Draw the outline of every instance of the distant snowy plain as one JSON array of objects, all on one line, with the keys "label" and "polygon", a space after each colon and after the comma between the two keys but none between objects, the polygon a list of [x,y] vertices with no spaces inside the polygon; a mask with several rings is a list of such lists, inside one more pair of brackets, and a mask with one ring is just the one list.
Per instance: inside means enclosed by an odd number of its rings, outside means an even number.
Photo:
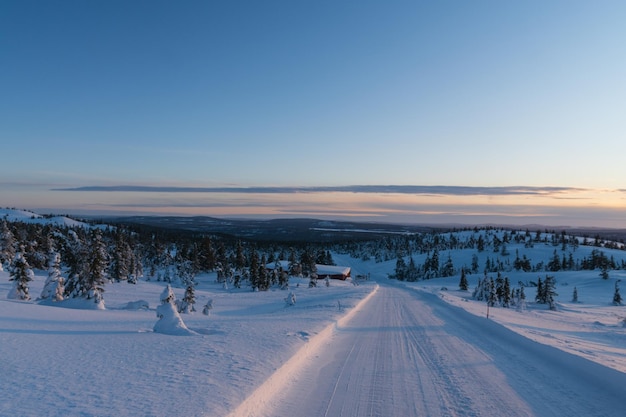
[{"label": "distant snowy plain", "polygon": [[[384,313],[377,300],[386,295],[392,301],[391,290],[409,294],[404,301],[416,303],[417,312],[437,307],[432,319],[438,322],[445,316],[471,316],[462,333],[473,332],[499,335],[509,329],[532,341],[559,349],[561,362],[575,364],[568,354],[594,362],[595,378],[606,381],[601,392],[591,395],[590,402],[602,398],[601,408],[587,407],[579,415],[624,415],[626,364],[626,307],[611,305],[615,281],[626,278],[625,271],[611,271],[609,280],[600,279],[597,271],[553,272],[557,279],[557,312],[533,303],[533,287],[527,287],[527,306],[523,309],[490,308],[488,320],[486,303],[472,300],[468,292],[458,291],[458,276],[406,284],[388,280],[387,275],[393,271],[396,261],[377,263],[333,253],[336,264],[352,266],[353,275],[369,274],[371,279],[354,286],[351,281],[331,281],[331,285],[308,288],[308,279],[291,278],[290,286],[296,297],[296,305],[286,306],[287,291],[252,292],[248,289],[223,289],[212,274],[200,275],[196,295],[198,312],[181,315],[193,336],[172,336],[153,332],[157,319],[155,310],[164,287],[163,282],[108,283],[104,297],[107,310],[87,310],[6,299],[11,286],[8,272],[0,272],[0,387],[3,396],[0,407],[1,416],[207,416],[282,415],[280,409],[303,416],[319,415],[309,399],[298,397],[297,385],[303,381],[313,387],[338,383],[315,375],[346,347],[341,329]],[[510,415],[560,415],[559,403],[565,403],[563,382],[545,381],[541,396],[519,393],[520,387],[499,377],[497,345],[491,353],[482,344],[480,357],[494,372],[487,375],[512,394],[506,406],[519,411]],[[485,407],[463,409],[459,404],[446,410],[445,402],[431,409],[430,415],[495,415]],[[385,414],[370,408],[370,414],[344,408],[340,415],[402,415],[412,410],[404,405]],[[530,281],[546,273],[523,273],[512,271],[506,274],[513,283]],[[36,271],[36,278],[30,287],[34,300],[43,288],[45,271]],[[452,251],[455,265],[469,264],[473,251]],[[520,345],[520,363],[533,363],[537,351]],[[554,247],[538,245],[535,256],[549,259]],[[350,388],[343,398],[335,392],[333,401],[339,405],[357,392]],[[426,332],[428,326],[413,318],[406,326]],[[210,298],[214,307],[208,317],[199,311]],[[622,260],[626,252],[606,249],[605,253]],[[580,302],[571,302],[573,287],[577,286]],[[469,275],[470,293],[480,275]],[[546,408],[546,398],[554,398],[555,404]],[[147,300],[149,308],[140,308],[139,300]],[[183,288],[174,288],[177,297],[183,297]],[[462,327],[447,326],[460,334]],[[382,365],[400,366],[383,360]],[[410,298],[415,290],[422,296]],[[458,390],[466,389],[460,380]],[[358,360],[350,370],[356,372]],[[459,371],[466,365],[458,361]],[[592,249],[580,246],[579,252]],[[416,364],[406,363],[408,370]]]}]

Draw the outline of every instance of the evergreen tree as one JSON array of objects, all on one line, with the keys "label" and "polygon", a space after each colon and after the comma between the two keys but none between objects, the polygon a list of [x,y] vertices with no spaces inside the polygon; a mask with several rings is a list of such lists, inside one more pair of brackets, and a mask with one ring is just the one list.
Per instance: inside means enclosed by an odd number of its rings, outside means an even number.
[{"label": "evergreen tree", "polygon": [[286,298],[284,299],[286,303],[287,306],[292,306],[296,304],[296,294],[290,291]]},{"label": "evergreen tree", "polygon": [[49,253],[48,268],[48,276],[44,285],[44,287],[39,298],[42,299],[46,299],[53,297],[54,302],[63,300],[63,291],[59,291],[59,286],[63,287],[64,280],[61,274],[61,258],[59,253],[53,250]]},{"label": "evergreen tree", "polygon": [[8,295],[8,299],[27,300],[31,299],[29,292],[29,284],[34,278],[34,274],[23,254],[21,250],[16,253],[10,266],[10,277],[9,281],[13,281],[14,284]]},{"label": "evergreen tree", "polygon": [[537,284],[537,290],[535,300],[538,303],[542,303],[542,304],[546,302],[545,294],[543,286],[543,283],[540,277],[538,277]]},{"label": "evergreen tree", "polygon": [[406,263],[401,255],[398,255],[398,257],[396,261],[395,273],[394,274],[395,278],[399,280],[399,281],[403,281],[406,279],[407,271],[407,267]]},{"label": "evergreen tree", "polygon": [[576,287],[574,287],[572,298],[572,302],[574,303],[578,303],[578,292]]},{"label": "evergreen tree", "polygon": [[179,302],[178,309],[179,313],[183,313],[187,314],[196,311],[194,306],[196,302],[195,295],[195,289],[193,285],[188,285],[185,292],[184,296],[180,303]]},{"label": "evergreen tree", "polygon": [[472,294],[472,298],[479,301],[483,301],[488,300],[489,296],[489,287],[490,281],[486,274],[482,279],[480,277],[478,280],[477,285]]},{"label": "evergreen tree", "polygon": [[622,304],[622,298],[620,293],[619,284],[620,280],[617,280],[615,283],[615,287],[613,299],[613,304],[617,306],[623,305]]},{"label": "evergreen tree", "polygon": [[547,266],[548,266],[548,270],[552,272],[555,272],[560,270],[562,265],[561,261],[556,249],[555,249],[553,253],[553,255],[550,261]]},{"label": "evergreen tree", "polygon": [[431,276],[437,276],[439,273],[439,252],[437,248],[435,247],[427,270],[431,272]]},{"label": "evergreen tree", "polygon": [[246,263],[246,258],[244,254],[243,243],[239,240],[236,244],[235,253],[235,259],[234,266],[236,271],[240,273],[242,273],[245,267]]},{"label": "evergreen tree", "polygon": [[511,294],[510,283],[508,277],[504,277],[503,290],[503,297],[501,302],[503,307],[507,307],[506,308],[510,307],[511,303]]},{"label": "evergreen tree", "polygon": [[603,265],[600,274],[601,278],[605,280],[608,280],[609,276],[608,269],[606,265]]},{"label": "evergreen tree", "polygon": [[253,291],[258,291],[260,286],[259,273],[259,260],[258,253],[254,250],[253,250],[250,257],[249,274],[250,283]]},{"label": "evergreen tree", "polygon": [[489,283],[488,304],[491,307],[495,306],[497,299],[496,286],[494,281],[493,278],[490,278]]},{"label": "evergreen tree", "polygon": [[85,283],[86,287],[85,295],[87,299],[93,299],[96,304],[102,302],[102,296],[107,278],[106,272],[108,264],[108,256],[105,245],[102,239],[102,235],[99,229],[93,229],[91,236],[90,249]]},{"label": "evergreen tree", "polygon": [[483,234],[479,235],[477,242],[477,250],[480,252],[484,251],[485,247],[485,242],[483,236],[481,235]]},{"label": "evergreen tree", "polygon": [[130,246],[126,240],[126,236],[121,229],[118,229],[116,233],[115,240],[110,267],[110,276],[118,282],[122,280],[127,280],[130,274],[131,268],[130,264],[132,256],[132,252]]},{"label": "evergreen tree", "polygon": [[452,261],[450,253],[449,252],[447,259],[442,267],[440,272],[439,275],[443,277],[449,277],[454,275],[454,268],[453,261]]},{"label": "evergreen tree", "polygon": [[213,308],[213,300],[211,299],[209,299],[205,305],[204,305],[202,313],[207,316],[210,315],[210,312]]},{"label": "evergreen tree", "polygon": [[419,271],[416,265],[412,256],[409,259],[409,263],[407,267],[406,266],[405,277],[406,281],[413,282],[417,281],[419,278]]},{"label": "evergreen tree", "polygon": [[555,290],[556,284],[555,278],[552,276],[546,276],[544,284],[544,293],[545,293],[544,297],[545,301],[549,306],[550,310],[556,310],[556,305],[554,297],[558,295]]},{"label": "evergreen tree", "polygon": [[463,291],[467,291],[468,289],[469,284],[466,275],[465,268],[461,268],[461,274],[459,284],[459,289]]},{"label": "evergreen tree", "polygon": [[289,288],[289,274],[281,268],[279,273],[278,282],[279,287],[284,290]]},{"label": "evergreen tree", "polygon": [[471,270],[473,274],[478,273],[479,269],[478,256],[475,254],[473,254],[472,257]]},{"label": "evergreen tree", "polygon": [[176,298],[169,283],[160,296],[161,301],[161,305],[157,306],[156,313],[158,320],[153,329],[155,333],[160,333],[180,335],[184,335],[193,334],[186,326],[176,308]]},{"label": "evergreen tree", "polygon": [[270,277],[267,270],[266,265],[266,258],[264,254],[261,260],[261,264],[259,265],[258,276],[258,289],[262,291],[267,291],[270,287]]},{"label": "evergreen tree", "polygon": [[[70,230],[64,243],[62,257],[67,267],[67,278],[65,288],[65,297],[75,298],[82,296],[84,292],[84,284],[87,255],[87,245],[84,241],[81,229]],[[77,232],[81,232],[80,236]]]}]

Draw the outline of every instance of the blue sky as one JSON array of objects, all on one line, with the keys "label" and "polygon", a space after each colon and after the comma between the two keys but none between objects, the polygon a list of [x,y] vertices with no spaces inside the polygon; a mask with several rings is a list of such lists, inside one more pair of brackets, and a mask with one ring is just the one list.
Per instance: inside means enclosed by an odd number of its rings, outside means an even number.
[{"label": "blue sky", "polygon": [[[619,1],[246,1],[6,1],[0,2],[0,206],[71,211],[132,211],[219,215],[358,215],[366,219],[437,221],[467,214],[469,221],[488,218],[532,222],[549,207],[551,216],[539,221],[563,224],[612,225],[626,227],[625,203],[626,105],[626,3]],[[417,194],[375,193],[200,193],[142,192],[50,191],[59,188],[121,185],[200,187],[336,187],[356,185],[404,185],[474,187],[565,187],[573,193],[544,196],[457,195],[453,187],[443,194]]]}]

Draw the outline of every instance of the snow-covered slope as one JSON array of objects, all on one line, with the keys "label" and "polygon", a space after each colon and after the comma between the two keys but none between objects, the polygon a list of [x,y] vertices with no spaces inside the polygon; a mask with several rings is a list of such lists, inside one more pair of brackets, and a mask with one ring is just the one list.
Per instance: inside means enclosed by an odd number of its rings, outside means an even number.
[{"label": "snow-covered slope", "polygon": [[[287,291],[252,292],[248,290],[224,290],[215,282],[215,275],[201,276],[196,295],[198,313],[181,315],[186,325],[196,335],[184,337],[154,333],[153,328],[157,321],[156,310],[165,284],[141,281],[136,285],[125,283],[108,284],[104,296],[107,310],[80,310],[9,300],[5,297],[11,287],[8,272],[0,272],[0,389],[5,398],[0,403],[0,416],[49,416],[169,416],[176,415],[199,416],[223,416],[233,409],[312,337],[354,306],[373,289],[372,285],[353,286],[350,282],[332,282],[330,287],[308,288],[308,280],[292,279],[291,284],[297,299],[295,306],[286,306]],[[46,276],[38,271],[30,291],[34,299],[41,291]],[[213,308],[208,316],[201,314],[202,306],[213,299]],[[149,309],[136,309],[139,299],[148,301]],[[182,298],[184,289],[174,288],[177,298]]]},{"label": "snow-covered slope", "polygon": [[60,226],[75,227],[87,227],[87,224],[64,216],[57,216],[47,217],[28,211],[13,209],[0,209],[0,217],[12,222],[19,222],[41,224],[48,224]]},{"label": "snow-covered slope", "polygon": [[[364,261],[333,253],[336,264],[351,266],[354,275],[370,275],[371,281],[355,286],[349,281],[331,281],[331,287],[307,288],[308,280],[291,279],[291,289],[296,295],[296,305],[286,306],[287,291],[251,292],[247,289],[229,291],[214,283],[214,274],[198,276],[196,313],[180,315],[193,335],[184,337],[155,333],[156,311],[164,286],[163,282],[111,283],[104,288],[106,310],[79,310],[6,299],[11,285],[8,273],[0,271],[0,391],[5,395],[0,404],[0,415],[40,416],[131,415],[162,416],[176,415],[221,416],[243,409],[238,407],[257,392],[255,411],[293,409],[277,395],[298,378],[312,378],[306,371],[307,364],[317,368],[320,376],[309,380],[311,385],[337,387],[331,410],[349,403],[350,388],[341,395],[344,379],[327,380],[322,366],[338,369],[331,360],[342,356],[350,342],[338,339],[343,333],[372,337],[372,342],[363,343],[363,352],[350,359],[368,369],[364,361],[378,361],[366,352],[366,346],[377,346],[376,333],[385,340],[405,332],[434,340],[439,335],[449,341],[462,340],[471,365],[456,357],[451,363],[436,362],[440,349],[413,350],[422,341],[415,339],[405,352],[418,354],[402,360],[387,362],[379,357],[381,381],[389,377],[383,372],[406,373],[406,379],[423,377],[422,385],[431,387],[430,394],[424,394],[420,410],[435,410],[428,415],[461,415],[461,406],[438,390],[455,389],[469,399],[472,375],[464,375],[469,366],[484,366],[493,383],[513,392],[508,408],[516,404],[530,415],[561,415],[559,407],[542,407],[551,398],[566,400],[579,390],[564,385],[568,378],[542,381],[541,390],[523,384],[540,384],[531,375],[521,378],[542,350],[528,347],[536,341],[554,348],[580,357],[581,363],[566,356],[554,357],[563,363],[578,364],[593,360],[596,381],[605,378],[606,392],[616,392],[612,382],[626,374],[626,307],[610,305],[616,281],[626,278],[626,271],[611,271],[608,281],[600,278],[597,271],[553,272],[557,280],[557,312],[533,303],[534,291],[527,287],[527,306],[524,310],[492,308],[487,321],[485,303],[470,299],[468,292],[457,291],[459,275],[407,284],[386,279],[395,267],[395,260],[384,262]],[[385,324],[367,316],[361,321],[338,321],[376,288],[375,282],[403,293],[377,291],[391,304],[377,304],[376,297],[359,307],[360,313],[372,309],[397,321]],[[601,415],[620,415],[623,396],[593,392],[594,398],[602,398]],[[555,247],[541,243],[525,250],[535,263],[550,259]],[[509,365],[498,343],[489,344],[489,334],[519,343]],[[544,277],[545,272],[525,273],[512,270],[505,273],[513,283]],[[454,250],[449,253],[456,266],[470,263],[474,250]],[[378,410],[377,400],[397,414],[412,411],[400,404],[396,410],[381,397],[372,395],[372,410]],[[35,299],[43,287],[46,274],[38,270],[30,292]],[[457,324],[446,324],[439,334],[436,327],[463,313],[457,306],[470,313]],[[420,377],[413,368],[417,360],[432,362]],[[351,366],[343,376],[359,381],[364,378]],[[296,403],[299,415],[311,415],[306,403]],[[199,312],[210,299],[214,305],[208,317]],[[509,336],[506,327],[526,337],[524,343]],[[606,249],[606,254],[622,260],[625,252]],[[357,406],[343,411],[343,415],[360,416]],[[468,276],[471,290],[483,273]],[[578,287],[579,303],[571,302],[573,287]],[[474,408],[474,415],[492,415],[484,408]],[[279,377],[270,378],[287,363],[292,363]],[[485,339],[484,344],[470,338],[473,331]],[[580,246],[575,250],[589,254],[594,248]],[[481,265],[493,252],[481,252]],[[182,297],[183,289],[174,288],[177,298]],[[582,407],[588,415],[594,415],[591,407]],[[427,372],[439,383],[434,388]],[[275,386],[262,388],[266,380]],[[518,248],[511,244],[512,258]],[[382,329],[369,335],[375,326]]]}]

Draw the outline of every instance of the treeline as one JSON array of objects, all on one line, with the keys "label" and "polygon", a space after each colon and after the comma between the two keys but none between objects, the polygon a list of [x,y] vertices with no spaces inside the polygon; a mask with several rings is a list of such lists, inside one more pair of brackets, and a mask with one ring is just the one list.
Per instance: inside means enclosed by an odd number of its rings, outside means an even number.
[{"label": "treeline", "polygon": [[[11,273],[11,279],[15,284],[11,295],[15,298],[30,299],[28,283],[32,278],[32,269],[47,270],[50,280],[40,298],[53,297],[57,299],[82,297],[100,303],[106,282],[127,282],[133,285],[140,279],[160,281],[188,288],[196,285],[195,278],[199,273],[217,272],[218,282],[236,287],[248,285],[254,290],[266,290],[275,285],[285,287],[289,276],[310,276],[316,272],[316,264],[334,264],[330,251],[320,245],[307,244],[289,245],[251,242],[188,232],[163,231],[155,228],[101,225],[92,225],[85,227],[71,227],[23,222],[11,222],[1,219],[0,224],[0,265]],[[288,260],[288,267],[284,272],[277,260]],[[275,263],[278,267],[268,270],[265,265]]]},{"label": "treeline", "polygon": [[[607,256],[601,248],[625,250],[624,243],[605,241],[598,237],[592,239],[570,236],[563,232],[559,233],[538,231],[533,234],[529,231],[521,232],[492,229],[483,230],[475,230],[456,233],[434,233],[417,236],[406,237],[393,241],[387,238],[386,247],[390,250],[396,250],[396,266],[390,278],[406,281],[411,281],[457,275],[462,270],[469,273],[500,273],[514,270],[528,272],[551,272],[601,269],[603,278],[608,278],[608,270],[626,269],[626,263],[623,259],[618,261],[612,256]],[[544,245],[556,247],[550,260],[541,259],[535,263],[525,254],[520,255],[519,250],[515,248],[515,255],[512,260],[510,248],[514,246],[532,250],[537,245]],[[459,250],[474,250],[470,264],[455,265],[449,252]],[[574,258],[574,254],[580,246],[593,246],[590,255],[580,258]],[[422,264],[415,262],[414,255],[426,255]],[[442,259],[441,251],[447,251],[448,255]],[[479,253],[483,259],[482,265],[479,261]],[[386,256],[387,260],[394,259]]]}]

